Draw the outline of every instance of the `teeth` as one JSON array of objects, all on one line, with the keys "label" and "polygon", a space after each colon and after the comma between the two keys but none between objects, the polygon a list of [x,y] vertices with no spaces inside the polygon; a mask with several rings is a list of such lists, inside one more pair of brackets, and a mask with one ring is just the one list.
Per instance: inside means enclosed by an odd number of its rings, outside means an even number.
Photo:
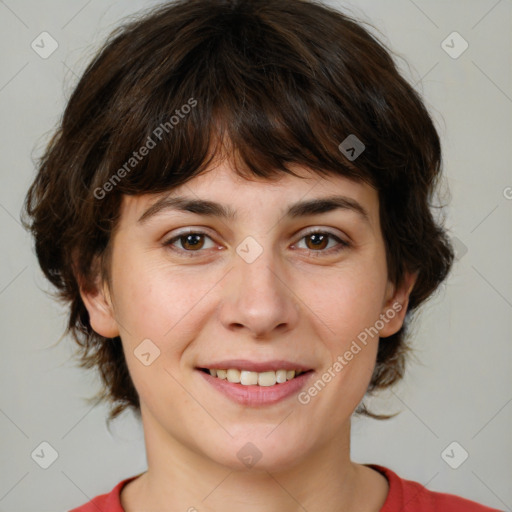
[{"label": "teeth", "polygon": [[291,380],[302,373],[302,371],[288,370],[267,371],[263,372],[256,372],[234,369],[210,369],[209,373],[214,377],[226,380],[233,383],[239,383],[243,385],[248,385],[271,386]]},{"label": "teeth", "polygon": [[240,374],[240,383],[243,385],[254,385],[258,384],[258,374],[257,372],[245,371],[241,371]]},{"label": "teeth", "polygon": [[276,372],[274,371],[269,371],[267,372],[263,372],[258,374],[258,385],[261,386],[271,386],[275,384],[277,379],[276,376]]},{"label": "teeth", "polygon": [[276,373],[276,379],[277,383],[282,383],[286,382],[287,378],[287,371],[285,370],[278,370]]},{"label": "teeth", "polygon": [[241,373],[239,370],[235,369],[229,369],[228,371],[227,369],[227,373],[226,377],[229,382],[236,383],[240,383],[241,381]]}]

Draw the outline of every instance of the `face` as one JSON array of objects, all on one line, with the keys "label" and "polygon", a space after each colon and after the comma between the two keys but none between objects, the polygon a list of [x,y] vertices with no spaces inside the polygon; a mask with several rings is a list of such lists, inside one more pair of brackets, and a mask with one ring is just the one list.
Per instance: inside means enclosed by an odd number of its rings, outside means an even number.
[{"label": "face", "polygon": [[[409,289],[397,289],[388,282],[385,249],[379,221],[379,196],[374,188],[338,176],[325,178],[301,169],[303,179],[285,174],[278,182],[243,180],[225,163],[166,194],[124,197],[119,227],[113,239],[111,286],[93,294],[82,293],[94,330],[108,338],[120,335],[129,371],[140,398],[146,441],[158,438],[160,443],[183,448],[210,461],[241,469],[245,456],[262,456],[258,466],[268,470],[289,467],[346,439],[351,415],[365,394],[374,368],[379,340],[399,330],[405,313]],[[191,201],[211,201],[232,212],[233,217],[223,217],[209,207],[181,209],[171,200],[179,196]],[[339,196],[336,202],[323,210],[292,205]],[[292,370],[304,372],[292,378]],[[208,369],[219,371],[215,378]]]}]

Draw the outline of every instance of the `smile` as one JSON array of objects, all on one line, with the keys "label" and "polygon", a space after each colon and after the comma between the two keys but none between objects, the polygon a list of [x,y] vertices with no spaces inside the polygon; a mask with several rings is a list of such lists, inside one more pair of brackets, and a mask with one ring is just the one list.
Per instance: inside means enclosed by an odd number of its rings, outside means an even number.
[{"label": "smile", "polygon": [[272,370],[260,372],[241,370],[232,368],[228,369],[214,369],[202,368],[201,371],[208,372],[213,377],[233,383],[237,383],[245,386],[254,385],[266,387],[284,383],[293,379],[304,373],[304,371],[298,370],[291,370],[281,369],[276,371]]},{"label": "smile", "polygon": [[203,366],[196,367],[196,374],[202,378],[209,388],[222,395],[230,401],[244,406],[257,407],[263,407],[278,403],[299,393],[314,374],[314,370],[289,361],[281,361],[253,362],[239,359],[213,363]]}]

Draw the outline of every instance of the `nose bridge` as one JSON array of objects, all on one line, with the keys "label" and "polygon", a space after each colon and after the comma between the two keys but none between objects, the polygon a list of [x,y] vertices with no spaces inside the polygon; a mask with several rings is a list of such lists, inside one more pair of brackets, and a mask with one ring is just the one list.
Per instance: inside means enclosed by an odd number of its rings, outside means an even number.
[{"label": "nose bridge", "polygon": [[236,249],[238,257],[236,265],[241,289],[239,290],[249,302],[262,300],[270,307],[272,303],[280,300],[282,295],[286,295],[283,283],[278,274],[281,267],[279,259],[272,246],[271,236],[259,237],[259,241],[249,235]]},{"label": "nose bridge", "polygon": [[[253,260],[248,261],[241,257],[237,264],[241,285],[252,291],[250,297],[261,297],[268,301],[276,299],[284,292],[282,280],[278,277],[280,265],[272,248],[269,247],[265,249]],[[251,248],[248,254],[252,255]]]},{"label": "nose bridge", "polygon": [[224,298],[222,320],[227,328],[231,328],[235,324],[249,329],[254,335],[259,336],[268,334],[277,327],[284,325],[291,327],[297,320],[297,309],[295,305],[294,295],[290,287],[286,282],[285,270],[280,259],[272,245],[272,239],[269,235],[258,239],[252,236],[248,236],[237,246],[234,267],[231,273],[231,284],[227,288],[228,292]]}]

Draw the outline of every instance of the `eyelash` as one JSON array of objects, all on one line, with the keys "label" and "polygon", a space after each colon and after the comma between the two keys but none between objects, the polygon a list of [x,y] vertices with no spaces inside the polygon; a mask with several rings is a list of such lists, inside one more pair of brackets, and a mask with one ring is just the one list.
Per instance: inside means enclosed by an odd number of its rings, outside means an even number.
[{"label": "eyelash", "polygon": [[[306,249],[315,257],[322,257],[326,254],[331,255],[336,254],[350,247],[351,244],[328,231],[321,230],[317,229],[318,230],[313,230],[305,234],[300,238],[299,242],[305,238],[312,235],[317,234],[327,235],[329,237],[339,242],[339,247],[334,250],[331,249],[327,250],[321,250],[317,251]],[[164,242],[163,245],[170,248],[171,250],[185,255],[188,257],[195,257],[193,253],[200,253],[204,250],[192,251],[174,248],[173,244],[182,238],[188,235],[203,235],[211,239],[211,238],[206,232],[192,230],[181,233]]]}]

